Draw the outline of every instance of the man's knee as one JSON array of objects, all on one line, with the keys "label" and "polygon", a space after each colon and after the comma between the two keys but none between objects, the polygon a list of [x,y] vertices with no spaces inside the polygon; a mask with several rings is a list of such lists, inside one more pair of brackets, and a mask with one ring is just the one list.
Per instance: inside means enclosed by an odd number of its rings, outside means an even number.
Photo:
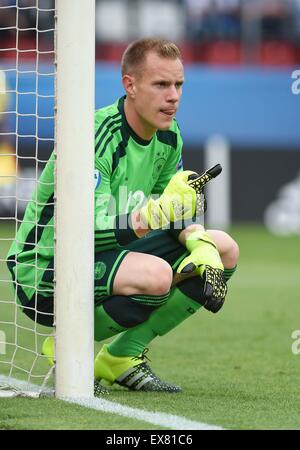
[{"label": "man's knee", "polygon": [[170,291],[170,289],[173,279],[173,272],[171,266],[165,261],[161,259],[156,262],[158,263],[149,266],[147,270],[145,282],[145,288],[148,293],[154,296],[156,295],[158,296],[166,294]]},{"label": "man's knee", "polygon": [[239,247],[235,240],[227,233],[223,231],[219,230],[207,230],[209,234],[215,243],[220,254],[224,267],[229,268],[236,266],[238,261],[239,255]]},{"label": "man's knee", "polygon": [[[224,240],[226,243],[224,253],[224,266],[230,268],[236,266],[239,258],[239,253],[240,253],[238,244],[237,243],[231,236],[224,232],[222,232],[225,236],[224,235]],[[221,256],[222,258],[222,253]]]},{"label": "man's knee", "polygon": [[138,258],[141,255],[130,253],[122,264],[121,269],[117,274],[114,281],[113,295],[122,295],[126,296],[139,295],[161,296],[167,294],[170,290],[173,279],[173,272],[171,267],[167,262],[160,258],[152,255],[145,255],[145,257]]},{"label": "man's knee", "polygon": [[231,238],[231,247],[230,254],[232,259],[232,263],[231,267],[235,266],[237,264],[239,257],[240,252],[238,244]]}]

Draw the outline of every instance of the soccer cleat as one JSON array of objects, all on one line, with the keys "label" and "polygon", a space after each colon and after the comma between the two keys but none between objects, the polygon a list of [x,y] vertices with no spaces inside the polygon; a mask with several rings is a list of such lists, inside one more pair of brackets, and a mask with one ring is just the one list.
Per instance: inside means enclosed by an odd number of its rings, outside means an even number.
[{"label": "soccer cleat", "polygon": [[94,397],[102,397],[100,396],[105,395],[109,394],[109,390],[101,384],[98,380],[94,380]]},{"label": "soccer cleat", "polygon": [[[44,341],[42,347],[42,355],[46,356],[49,364],[51,367],[55,365],[55,344],[54,337],[52,336],[48,336]],[[108,394],[109,390],[105,387],[101,385],[100,381],[95,380],[94,383],[94,395],[95,397],[99,397],[104,394]]]},{"label": "soccer cleat", "polygon": [[177,393],[181,392],[181,388],[163,381],[159,379],[145,361],[147,349],[140,356],[134,357],[117,357],[109,354],[106,343],[98,354],[95,360],[95,379],[98,380],[103,379],[111,385],[115,383],[132,391],[139,391]]},{"label": "soccer cleat", "polygon": [[52,336],[48,336],[44,341],[42,345],[42,355],[46,356],[49,364],[50,366],[54,366],[55,362],[55,344],[54,337]]},{"label": "soccer cleat", "polygon": [[179,387],[166,382],[157,377],[147,363],[143,362],[132,368],[127,371],[116,379],[116,383],[133,391],[164,392],[173,393],[177,393],[183,390]]}]

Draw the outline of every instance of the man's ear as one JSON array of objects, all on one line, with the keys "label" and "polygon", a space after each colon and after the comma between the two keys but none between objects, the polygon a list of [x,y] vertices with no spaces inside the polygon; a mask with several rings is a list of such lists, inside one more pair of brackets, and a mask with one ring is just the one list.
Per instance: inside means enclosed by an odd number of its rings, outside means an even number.
[{"label": "man's ear", "polygon": [[132,76],[128,74],[125,74],[122,78],[122,82],[127,95],[129,98],[134,99],[135,97],[135,78]]}]

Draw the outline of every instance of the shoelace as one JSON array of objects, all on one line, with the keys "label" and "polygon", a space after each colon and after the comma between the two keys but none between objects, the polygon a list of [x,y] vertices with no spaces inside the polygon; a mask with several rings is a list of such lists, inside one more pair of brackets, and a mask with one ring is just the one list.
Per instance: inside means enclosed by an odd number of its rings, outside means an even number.
[{"label": "shoelace", "polygon": [[151,361],[149,357],[147,355],[148,351],[149,353],[149,348],[145,348],[142,353],[141,355],[136,356],[132,357],[132,360],[136,361],[139,360],[143,361],[146,360]]}]

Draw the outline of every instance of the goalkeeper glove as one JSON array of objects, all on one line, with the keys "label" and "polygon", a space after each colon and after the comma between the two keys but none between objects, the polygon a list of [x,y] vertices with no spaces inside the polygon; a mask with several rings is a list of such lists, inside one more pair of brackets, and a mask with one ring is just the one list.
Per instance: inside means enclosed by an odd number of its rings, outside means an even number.
[{"label": "goalkeeper glove", "polygon": [[194,272],[202,277],[204,281],[203,300],[203,306],[210,311],[215,313],[219,311],[224,303],[227,290],[227,286],[223,275],[224,267],[215,244],[205,231],[195,231],[188,236],[186,243],[186,248],[190,251],[190,255],[184,259],[178,267],[177,272],[183,274],[187,274]]},{"label": "goalkeeper glove", "polygon": [[171,179],[160,197],[156,200],[150,199],[145,206],[140,209],[140,216],[143,222],[151,229],[158,229],[167,226],[170,222],[174,222],[180,219],[189,219],[194,216],[196,209],[196,190],[188,184],[189,176],[194,175],[198,176],[195,172],[189,171],[182,171],[176,173]]}]

